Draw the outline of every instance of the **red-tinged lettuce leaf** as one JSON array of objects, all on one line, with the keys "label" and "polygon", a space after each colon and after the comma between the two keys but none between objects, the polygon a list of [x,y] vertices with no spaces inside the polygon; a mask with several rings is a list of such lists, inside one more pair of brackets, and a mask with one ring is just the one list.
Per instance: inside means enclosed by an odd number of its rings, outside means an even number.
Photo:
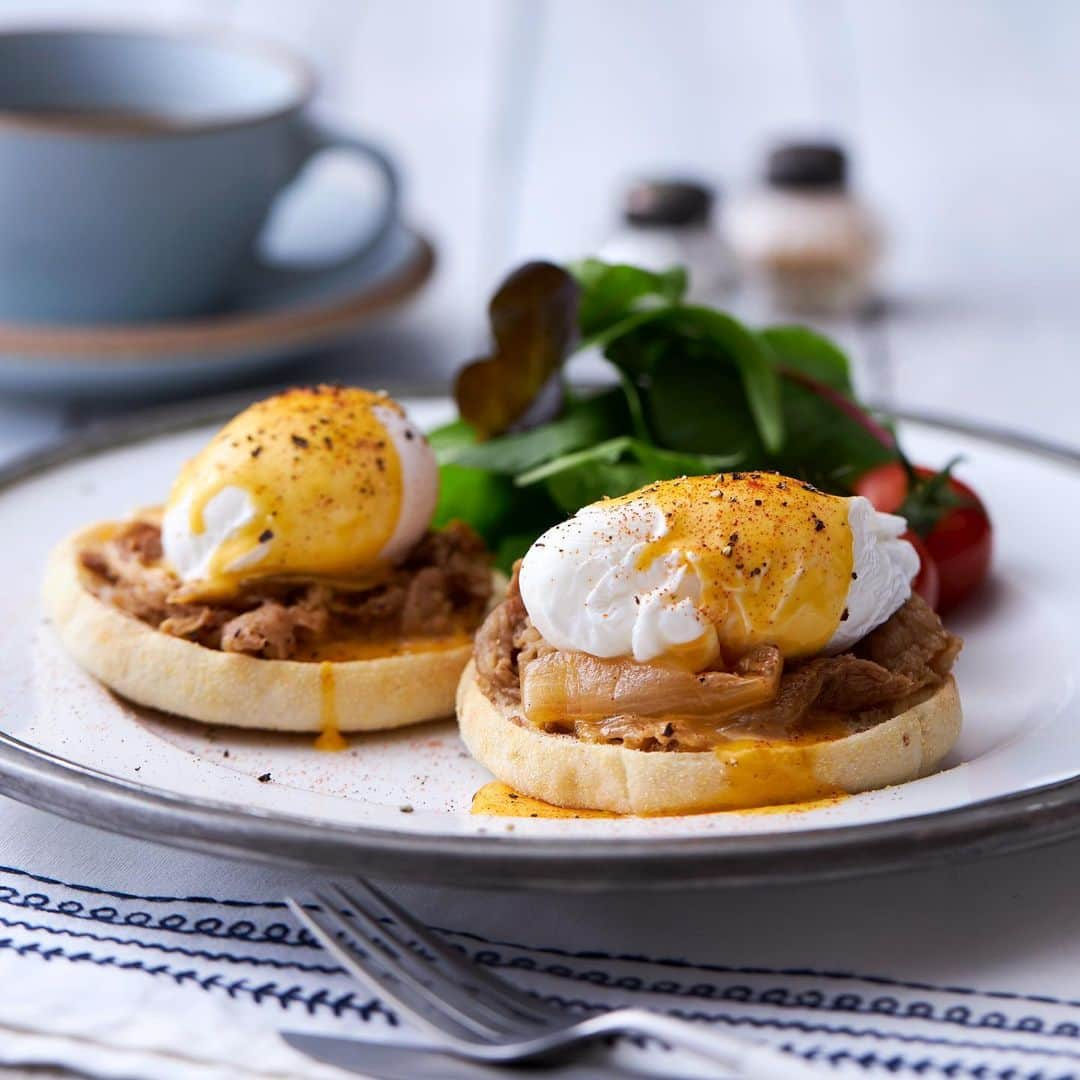
[{"label": "red-tinged lettuce leaf", "polygon": [[781,367],[782,403],[789,442],[782,452],[772,459],[771,466],[789,475],[805,479],[826,492],[848,494],[857,478],[876,466],[899,459],[894,435],[869,413],[840,391],[800,372]]},{"label": "red-tinged lettuce leaf", "polygon": [[580,289],[574,277],[559,266],[544,262],[531,262],[517,269],[503,282],[488,306],[494,344],[492,355],[474,361],[461,370],[455,384],[455,396],[461,417],[470,424],[480,440],[506,432],[526,411],[551,377],[559,370],[576,340]]},{"label": "red-tinged lettuce leaf", "polygon": [[831,340],[805,327],[796,325],[782,325],[769,327],[759,331],[759,335],[772,353],[778,366],[799,372],[849,397],[854,397],[854,392],[849,361],[844,352]]},{"label": "red-tinged lettuce leaf", "polygon": [[780,373],[786,378],[802,385],[833,407],[894,456],[897,448],[895,435],[877,420],[866,410],[841,392],[817,379],[796,370],[781,366]]}]

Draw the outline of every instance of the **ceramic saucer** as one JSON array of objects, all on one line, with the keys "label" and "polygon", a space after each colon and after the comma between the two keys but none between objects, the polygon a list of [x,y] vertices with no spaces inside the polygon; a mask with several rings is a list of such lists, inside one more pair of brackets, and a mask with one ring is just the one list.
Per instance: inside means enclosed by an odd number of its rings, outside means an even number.
[{"label": "ceramic saucer", "polygon": [[241,378],[281,361],[346,338],[374,317],[395,308],[419,290],[430,275],[435,261],[432,247],[420,234],[397,222],[373,250],[324,268],[271,269],[254,265],[238,286],[230,302],[213,314],[176,321],[91,327],[34,326],[0,323],[0,392],[59,396],[179,394]]}]

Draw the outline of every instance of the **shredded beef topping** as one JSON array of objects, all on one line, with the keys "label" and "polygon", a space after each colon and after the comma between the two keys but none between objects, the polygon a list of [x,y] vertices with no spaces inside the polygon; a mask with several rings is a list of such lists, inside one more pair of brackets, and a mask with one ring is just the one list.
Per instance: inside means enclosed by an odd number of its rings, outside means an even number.
[{"label": "shredded beef topping", "polygon": [[[906,707],[940,686],[949,674],[962,643],[942,626],[939,617],[915,594],[884,623],[858,642],[849,653],[786,663],[774,700],[711,724],[692,717],[649,717],[618,713],[599,719],[576,719],[571,730],[562,724],[558,730],[588,741],[614,743],[645,750],[707,750],[732,737],[779,737],[795,739],[813,727],[831,726],[834,731],[860,731]],[[521,600],[516,569],[506,598],[487,616],[476,637],[476,667],[482,689],[499,705],[520,711],[522,671],[538,657],[557,652],[534,628]]]},{"label": "shredded beef topping", "polygon": [[490,693],[502,703],[519,704],[521,699],[519,667],[524,641],[521,635],[529,632],[537,639],[542,640],[529,621],[520,593],[518,581],[520,562],[515,567],[505,599],[492,610],[479,629],[474,643],[474,655],[479,677]]},{"label": "shredded beef topping", "polygon": [[100,599],[168,634],[212,648],[273,659],[306,658],[323,643],[357,638],[380,640],[420,637],[440,637],[476,629],[488,607],[492,590],[490,560],[482,540],[466,524],[455,522],[438,531],[429,531],[403,560],[377,585],[355,591],[321,584],[258,582],[229,599],[211,603],[182,603],[174,599],[180,581],[162,561],[160,526],[150,521],[135,521],[124,526],[112,537],[80,552],[87,583]]},{"label": "shredded beef topping", "polygon": [[297,603],[286,605],[274,600],[263,601],[258,607],[238,615],[228,621],[221,629],[220,647],[227,652],[242,652],[274,659],[288,659],[294,656],[303,641],[319,637],[327,631],[329,624],[328,602],[330,590],[318,586],[310,588]]}]

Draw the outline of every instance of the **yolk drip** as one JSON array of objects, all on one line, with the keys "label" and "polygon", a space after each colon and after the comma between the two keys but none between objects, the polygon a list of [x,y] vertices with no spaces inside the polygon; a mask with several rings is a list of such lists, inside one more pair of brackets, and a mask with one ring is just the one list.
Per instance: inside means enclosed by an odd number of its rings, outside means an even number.
[{"label": "yolk drip", "polygon": [[722,804],[708,808],[714,810],[743,810],[794,804],[818,803],[844,794],[843,790],[815,776],[813,744],[754,742],[748,740],[732,742],[714,751],[726,763],[726,786]]},{"label": "yolk drip", "polygon": [[[549,819],[583,819],[614,818],[628,816],[605,811],[560,807],[519,793],[501,781],[493,781],[480,788],[474,795],[470,810],[471,814],[481,816],[519,817]],[[767,814],[798,813],[827,808],[848,797],[842,790],[821,785],[815,793],[801,802],[792,798],[784,802],[769,804],[750,803],[745,805],[710,808],[695,813],[732,812],[742,814]]]},{"label": "yolk drip", "polygon": [[825,809],[836,805],[851,796],[846,792],[837,789],[836,793],[802,802],[748,807],[736,810],[730,812],[742,815],[768,815],[790,813],[802,813],[820,809]]},{"label": "yolk drip", "polygon": [[516,817],[573,819],[578,818],[611,818],[620,816],[608,811],[570,809],[556,806],[518,793],[501,781],[492,781],[477,791],[472,799],[471,814],[478,815]]},{"label": "yolk drip", "polygon": [[321,708],[321,723],[322,731],[313,744],[317,750],[331,752],[347,749],[348,743],[340,731],[335,689],[334,666],[332,662],[326,661],[319,664],[319,673]]},{"label": "yolk drip", "polygon": [[[289,575],[347,578],[377,570],[379,555],[396,528],[402,501],[402,468],[394,445],[374,407],[401,411],[387,396],[358,389],[322,387],[291,390],[251,406],[225,426],[200,454],[186,464],[170,496],[170,506],[187,504],[191,531],[197,535],[206,531],[206,507],[226,487],[242,488],[255,507],[253,518],[217,546],[206,581],[184,592],[205,597],[231,594],[244,580]],[[249,567],[233,565],[267,543],[267,552]]]},{"label": "yolk drip", "polygon": [[849,500],[820,493],[803,482],[774,474],[754,472],[692,477],[658,483],[604,504],[615,512],[630,503],[646,503],[664,514],[665,534],[648,544],[638,563],[642,570],[666,555],[684,561],[695,571],[702,587],[697,606],[715,627],[725,653],[738,656],[758,644],[775,644],[785,656],[805,656],[821,651],[846,616],[845,607],[853,569],[853,540],[848,518]]},{"label": "yolk drip", "polygon": [[472,634],[462,630],[443,637],[434,638],[414,637],[390,638],[358,637],[341,637],[323,641],[302,649],[296,654],[295,659],[306,661],[327,661],[342,662],[377,659],[386,657],[448,651],[470,645],[472,641]]}]

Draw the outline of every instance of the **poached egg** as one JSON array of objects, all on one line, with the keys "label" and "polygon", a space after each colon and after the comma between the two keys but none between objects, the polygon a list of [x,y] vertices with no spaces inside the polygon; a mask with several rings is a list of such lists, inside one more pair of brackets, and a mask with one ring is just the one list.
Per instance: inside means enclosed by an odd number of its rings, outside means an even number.
[{"label": "poached egg", "polygon": [[908,597],[920,562],[914,547],[900,537],[907,527],[903,518],[877,512],[866,498],[829,496],[798,480],[774,474],[755,472],[690,477],[658,482],[623,497],[594,503],[545,533],[524,556],[519,577],[522,599],[535,626],[552,645],[605,658],[630,657],[638,661],[671,662],[700,671],[718,655],[740,656],[759,644],[775,645],[786,658],[844,651],[889,617]]},{"label": "poached egg", "polygon": [[292,389],[254,404],[231,420],[196,457],[185,464],[170,494],[163,517],[162,536],[165,559],[184,583],[179,594],[186,600],[230,596],[244,584],[266,578],[375,579],[384,567],[401,559],[429,528],[438,495],[438,472],[432,449],[398,404],[385,394],[354,388],[321,386]]}]

